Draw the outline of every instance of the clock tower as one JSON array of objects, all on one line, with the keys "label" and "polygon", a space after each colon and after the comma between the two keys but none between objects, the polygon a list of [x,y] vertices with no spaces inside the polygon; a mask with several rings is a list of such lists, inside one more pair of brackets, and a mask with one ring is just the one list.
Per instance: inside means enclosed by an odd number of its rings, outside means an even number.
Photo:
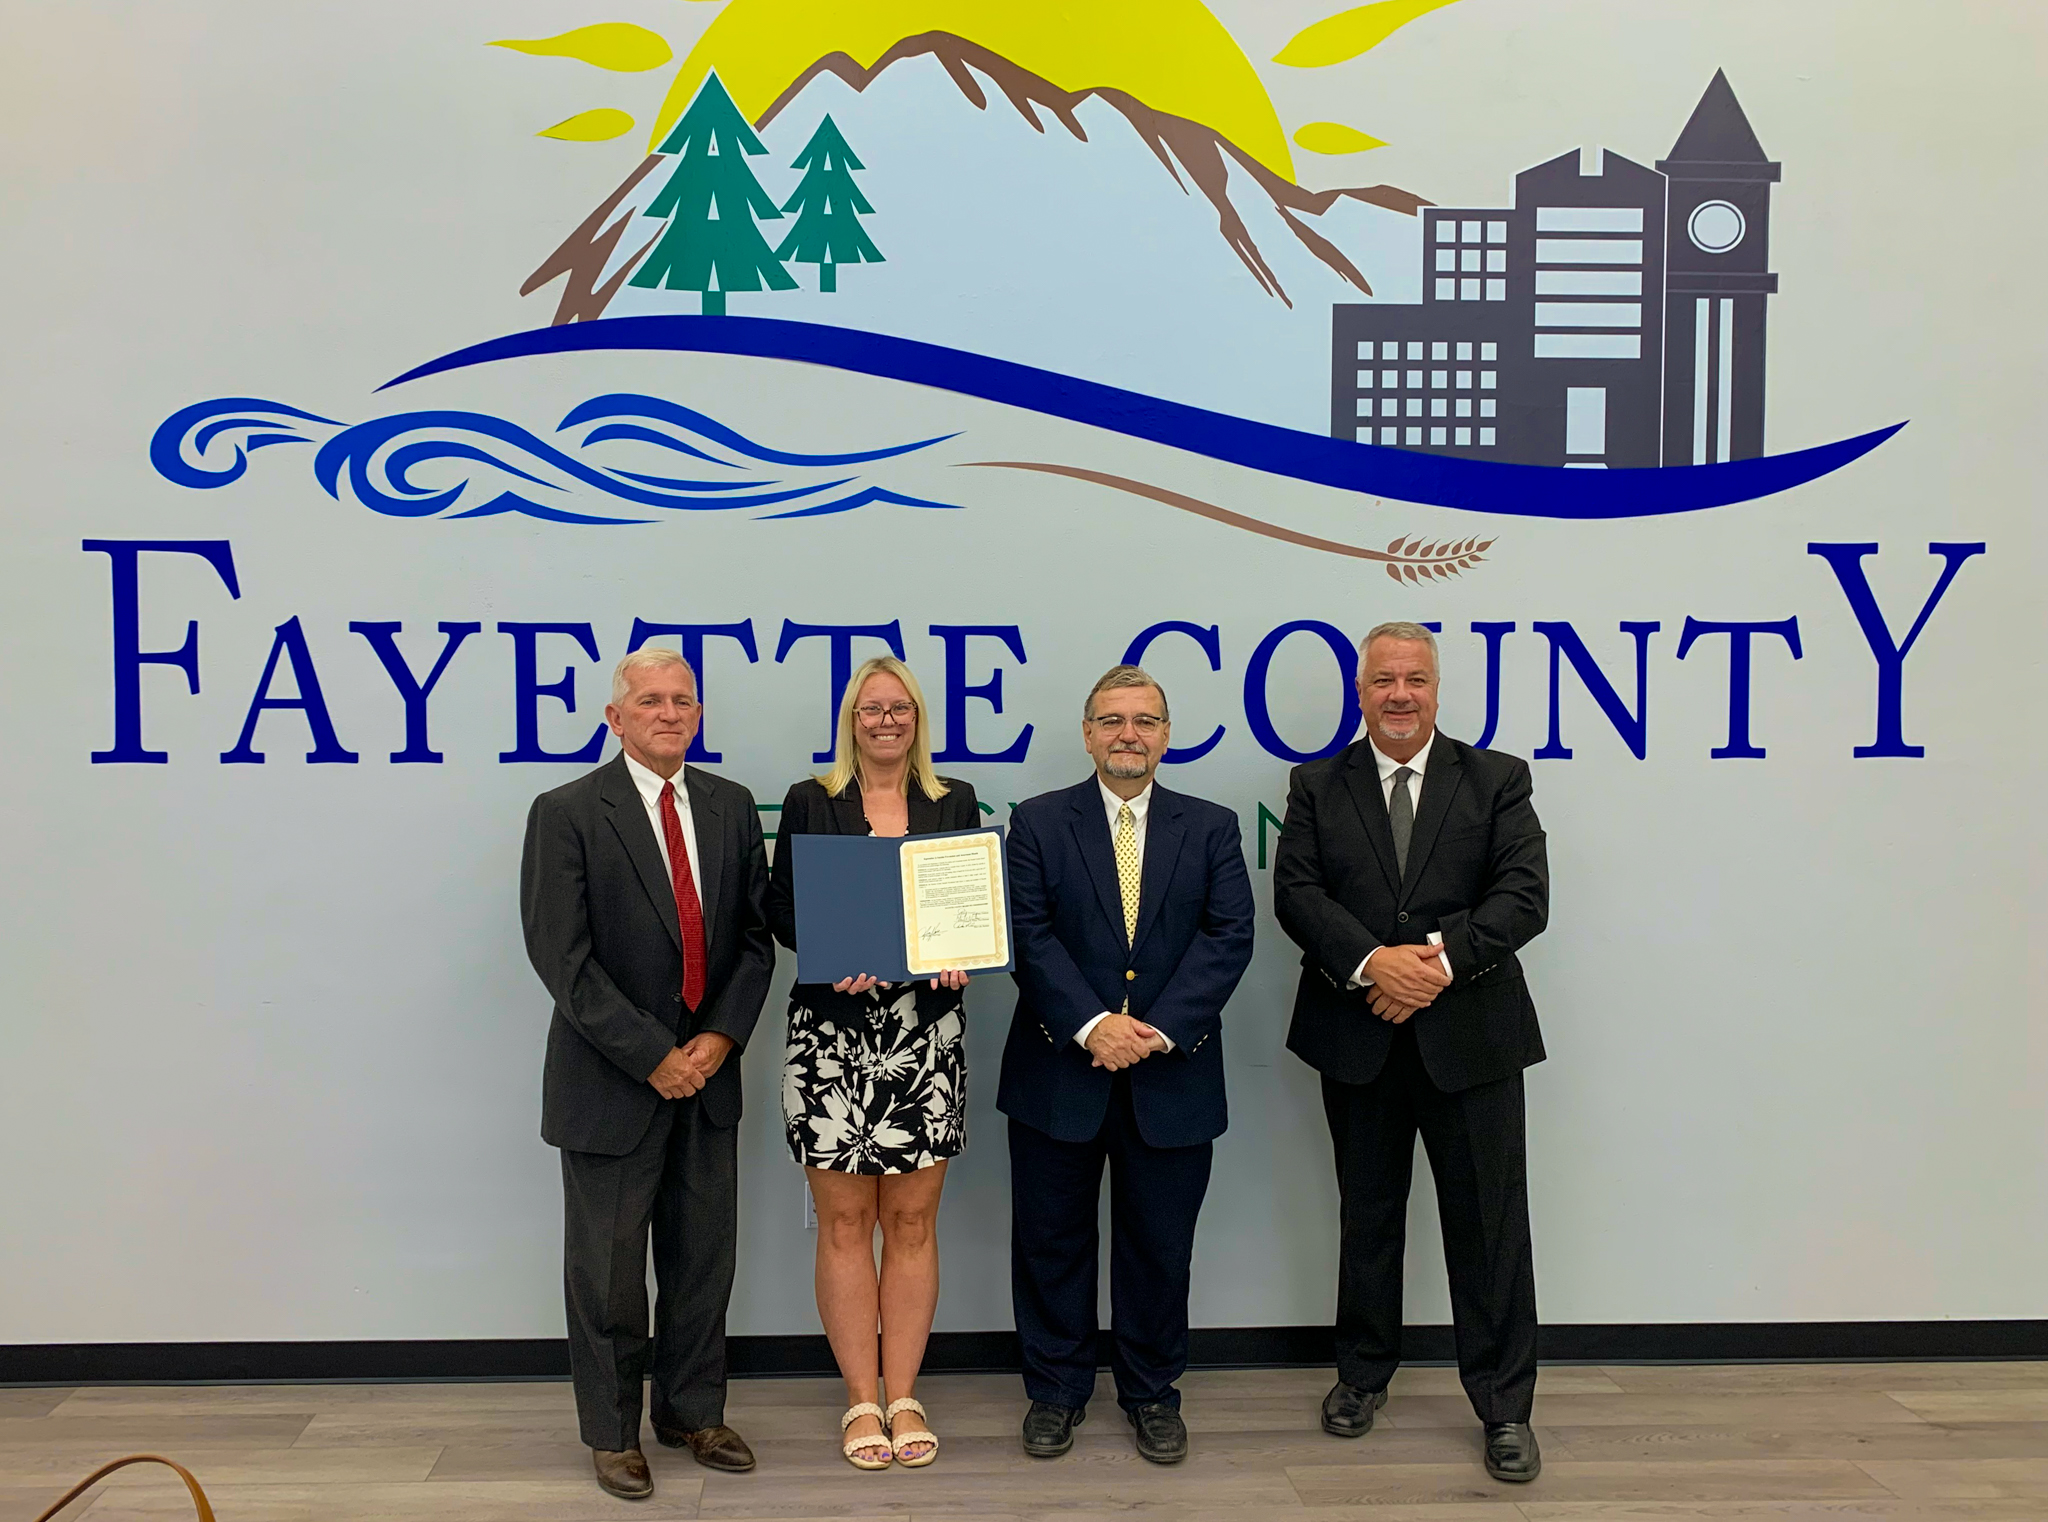
[{"label": "clock tower", "polygon": [[1780,180],[1781,165],[1767,158],[1722,71],[1717,71],[1667,158],[1655,165],[1667,178],[1665,375],[1662,462],[1667,465],[1701,464],[1759,456],[1764,446],[1766,302],[1778,285],[1768,266],[1771,186]]}]

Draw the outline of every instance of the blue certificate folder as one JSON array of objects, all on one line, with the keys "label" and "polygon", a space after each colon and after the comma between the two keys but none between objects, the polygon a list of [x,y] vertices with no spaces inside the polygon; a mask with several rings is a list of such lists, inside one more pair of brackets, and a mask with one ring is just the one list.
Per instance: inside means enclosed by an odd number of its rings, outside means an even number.
[{"label": "blue certificate folder", "polygon": [[[909,981],[903,902],[901,849],[909,841],[927,842],[950,837],[1003,833],[1001,826],[990,825],[971,830],[893,837],[799,834],[780,839],[776,846],[792,849],[799,981],[828,984],[863,972],[892,983]],[[974,975],[1014,970],[1014,942],[1012,960],[999,967],[974,968]],[[1004,863],[1004,918],[1007,925],[1009,894],[1006,857]]]}]

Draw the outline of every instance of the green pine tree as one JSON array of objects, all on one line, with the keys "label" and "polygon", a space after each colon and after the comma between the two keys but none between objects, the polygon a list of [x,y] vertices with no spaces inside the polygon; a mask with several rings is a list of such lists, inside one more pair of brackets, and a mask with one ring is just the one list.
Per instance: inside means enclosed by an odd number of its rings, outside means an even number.
[{"label": "green pine tree", "polygon": [[667,227],[630,283],[636,287],[700,291],[704,315],[724,315],[727,292],[794,289],[797,285],[759,231],[756,220],[779,220],[781,214],[744,159],[767,152],[713,71],[658,151],[680,157],[670,177],[645,214],[669,219]]},{"label": "green pine tree", "polygon": [[852,172],[864,167],[846,143],[830,116],[826,115],[792,167],[805,172],[802,181],[782,211],[797,214],[797,223],[776,251],[777,259],[819,265],[820,291],[836,291],[836,265],[855,262],[885,262],[883,257],[857,219],[875,210],[852,180]]}]

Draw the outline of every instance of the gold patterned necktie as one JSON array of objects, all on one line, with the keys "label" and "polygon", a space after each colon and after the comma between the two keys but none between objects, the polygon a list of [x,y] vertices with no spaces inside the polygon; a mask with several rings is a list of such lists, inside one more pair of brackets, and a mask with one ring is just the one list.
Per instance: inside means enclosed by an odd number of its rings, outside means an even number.
[{"label": "gold patterned necktie", "polygon": [[1141,887],[1141,864],[1136,832],[1134,811],[1127,802],[1120,806],[1117,816],[1114,841],[1127,943],[1133,943],[1138,918]]}]

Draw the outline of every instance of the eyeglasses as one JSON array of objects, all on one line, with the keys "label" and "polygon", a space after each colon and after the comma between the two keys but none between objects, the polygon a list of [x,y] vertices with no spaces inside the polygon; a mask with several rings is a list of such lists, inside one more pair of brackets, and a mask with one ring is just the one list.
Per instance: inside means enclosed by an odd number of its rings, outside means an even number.
[{"label": "eyeglasses", "polygon": [[1099,735],[1108,736],[1119,732],[1128,724],[1134,727],[1141,736],[1151,737],[1165,728],[1168,721],[1163,717],[1147,714],[1140,714],[1135,716],[1103,715],[1095,716],[1087,720]]},{"label": "eyeglasses", "polygon": [[886,719],[901,723],[912,719],[917,712],[916,704],[906,701],[902,701],[886,706],[876,703],[865,704],[854,710],[863,725],[870,728],[878,726]]}]

